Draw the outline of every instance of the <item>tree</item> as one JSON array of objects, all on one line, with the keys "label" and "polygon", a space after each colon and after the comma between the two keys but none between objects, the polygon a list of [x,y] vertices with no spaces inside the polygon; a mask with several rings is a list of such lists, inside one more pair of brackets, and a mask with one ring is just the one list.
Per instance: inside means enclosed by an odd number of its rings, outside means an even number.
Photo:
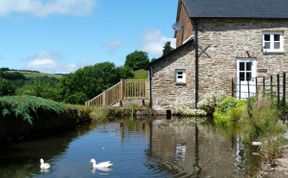
[{"label": "tree", "polygon": [[149,60],[148,55],[146,52],[140,51],[135,51],[126,56],[125,67],[128,67],[132,69],[133,71],[141,69],[145,69],[149,64]]},{"label": "tree", "polygon": [[15,88],[13,84],[9,81],[0,77],[0,96],[10,95],[14,95],[15,93]]},{"label": "tree", "polygon": [[169,41],[167,42],[166,42],[163,48],[163,52],[162,56],[166,55],[175,49],[172,47],[171,46],[171,42]]},{"label": "tree", "polygon": [[18,96],[19,95],[28,95],[46,98],[46,99],[57,100],[55,101],[59,100],[58,97],[57,85],[59,82],[59,80],[57,78],[45,76],[38,76],[26,82],[24,86],[18,88],[16,92]]},{"label": "tree", "polygon": [[108,62],[104,62],[91,66],[87,66],[76,71],[76,72],[66,75],[61,79],[58,89],[62,101],[69,103],[76,104],[81,104],[85,101],[94,97],[115,84],[120,81],[121,78],[125,78],[132,75],[131,71],[127,69],[117,67],[112,63]]}]

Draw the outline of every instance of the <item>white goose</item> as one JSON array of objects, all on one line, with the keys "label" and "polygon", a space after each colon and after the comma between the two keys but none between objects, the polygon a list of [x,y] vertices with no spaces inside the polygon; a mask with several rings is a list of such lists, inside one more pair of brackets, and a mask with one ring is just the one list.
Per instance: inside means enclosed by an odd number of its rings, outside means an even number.
[{"label": "white goose", "polygon": [[102,162],[98,164],[96,164],[96,160],[95,159],[91,159],[90,162],[92,165],[93,169],[100,169],[100,170],[104,168],[109,168],[114,164],[110,163],[110,161]]},{"label": "white goose", "polygon": [[44,170],[48,170],[50,168],[50,164],[46,163],[44,163],[44,159],[41,158],[40,161],[40,169]]}]

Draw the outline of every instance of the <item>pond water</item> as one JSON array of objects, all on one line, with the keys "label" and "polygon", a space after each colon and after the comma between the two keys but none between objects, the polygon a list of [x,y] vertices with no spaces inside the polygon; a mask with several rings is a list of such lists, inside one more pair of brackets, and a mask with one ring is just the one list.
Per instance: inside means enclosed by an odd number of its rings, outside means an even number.
[{"label": "pond water", "polygon": [[[124,120],[101,124],[93,124],[86,126],[82,126],[73,131],[42,139],[19,143],[0,149],[0,178],[22,178],[26,177],[53,178],[107,177],[123,177],[127,178],[154,177],[180,177],[235,178],[246,177],[247,173],[255,172],[257,165],[259,159],[251,154],[241,143],[240,137],[236,136],[231,136],[224,130],[219,130],[215,128],[210,124],[205,122],[198,122],[194,119],[179,119],[175,118],[171,120],[157,119],[152,121]],[[91,170],[90,158],[95,158],[97,162],[110,161],[115,165],[109,170]],[[52,165],[51,170],[44,172],[39,169],[39,159],[42,158]]]}]

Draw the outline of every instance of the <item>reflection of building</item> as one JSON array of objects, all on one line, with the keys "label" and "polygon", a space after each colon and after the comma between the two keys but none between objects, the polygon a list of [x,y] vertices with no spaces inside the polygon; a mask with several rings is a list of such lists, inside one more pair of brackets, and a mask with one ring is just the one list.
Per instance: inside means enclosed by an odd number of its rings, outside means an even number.
[{"label": "reflection of building", "polygon": [[231,142],[231,138],[227,138],[221,135],[212,127],[200,125],[190,120],[174,120],[170,121],[164,120],[157,120],[153,122],[150,138],[151,153],[149,154],[152,158],[156,158],[152,164],[158,164],[159,169],[163,169],[164,165],[167,171],[174,176],[179,175],[197,177],[232,177],[243,177],[243,172],[235,165],[237,148],[234,147],[236,140]]}]

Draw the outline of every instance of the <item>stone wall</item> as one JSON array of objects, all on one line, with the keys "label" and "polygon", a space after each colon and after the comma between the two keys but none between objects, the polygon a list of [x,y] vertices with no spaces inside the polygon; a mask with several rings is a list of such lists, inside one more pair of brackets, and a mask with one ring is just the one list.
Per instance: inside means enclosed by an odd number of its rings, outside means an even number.
[{"label": "stone wall", "polygon": [[[257,68],[263,68],[268,69],[268,73],[261,73],[257,72],[257,77],[273,75],[286,71],[288,71],[288,59],[287,55],[288,45],[288,21],[249,20],[203,20],[199,22],[199,46],[204,48],[210,45],[212,46],[206,51],[211,58],[210,58],[204,54],[200,57],[199,73],[200,89],[200,99],[207,93],[216,92],[223,89],[227,94],[231,95],[231,82],[232,78],[236,79],[237,75],[237,58],[256,58],[257,62]],[[284,53],[277,53],[264,54],[262,51],[262,32],[284,32]]]},{"label": "stone wall", "polygon": [[[199,95],[201,100],[205,94],[214,92],[225,91],[228,95],[232,95],[232,78],[236,79],[237,75],[237,59],[242,58],[255,58],[257,61],[257,68],[267,69],[267,73],[261,73],[257,72],[257,77],[275,75],[284,72],[288,72],[288,59],[287,55],[288,45],[288,21],[251,20],[199,20],[199,46],[203,49],[210,46],[206,51],[210,58],[204,53],[199,57]],[[193,45],[186,45],[185,48],[181,47],[175,52],[164,59],[160,60],[152,66],[153,81],[152,81],[153,109],[164,111],[168,109],[173,109],[179,105],[186,105],[192,107],[194,106],[195,90],[195,59]],[[262,52],[262,36],[263,32],[284,32],[284,53],[274,53],[266,54]],[[176,85],[175,78],[175,69],[186,69],[187,75],[187,85],[183,86]],[[199,52],[201,55],[201,48]]]},{"label": "stone wall", "polygon": [[[170,109],[174,110],[175,106],[180,105],[186,105],[192,107],[194,106],[194,100],[195,96],[194,87],[195,89],[194,82],[195,75],[194,66],[194,51],[191,43],[188,45],[186,45],[172,54],[161,60],[160,60],[152,65],[152,95],[153,109],[154,109],[163,113],[166,110]],[[175,77],[175,69],[186,69],[186,77],[187,85],[180,85],[176,84]]]}]

